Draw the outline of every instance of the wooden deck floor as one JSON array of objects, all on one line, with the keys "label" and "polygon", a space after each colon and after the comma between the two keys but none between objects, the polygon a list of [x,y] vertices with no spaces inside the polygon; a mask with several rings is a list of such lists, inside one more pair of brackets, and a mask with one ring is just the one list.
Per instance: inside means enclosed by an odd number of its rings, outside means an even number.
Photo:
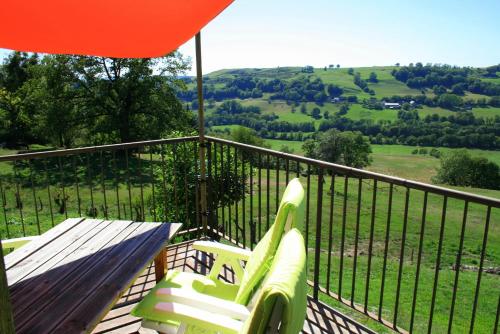
[{"label": "wooden deck floor", "polygon": [[[96,328],[93,333],[97,334],[108,333],[130,333],[153,334],[157,332],[140,327],[141,322],[139,318],[134,317],[129,314],[130,310],[142,299],[155,284],[154,265],[151,265],[124,294],[113,308]],[[372,334],[374,332],[322,303],[313,300],[309,297],[308,304],[308,312],[303,331],[305,333],[341,333]],[[175,268],[184,271],[197,272],[205,275],[209,270],[213,262],[213,258],[204,253],[195,251],[191,247],[191,242],[168,246],[168,265],[169,269]],[[223,273],[225,279],[231,282],[235,279],[232,270],[225,269]]]}]

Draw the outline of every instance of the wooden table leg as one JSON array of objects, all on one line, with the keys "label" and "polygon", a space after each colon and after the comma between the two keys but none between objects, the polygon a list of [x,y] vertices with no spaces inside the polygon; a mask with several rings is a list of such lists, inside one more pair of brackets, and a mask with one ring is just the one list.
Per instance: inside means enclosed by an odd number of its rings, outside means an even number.
[{"label": "wooden table leg", "polygon": [[156,257],[154,261],[155,265],[155,275],[156,281],[157,283],[161,281],[165,275],[165,273],[167,266],[166,257],[167,259],[167,251],[164,247]]}]

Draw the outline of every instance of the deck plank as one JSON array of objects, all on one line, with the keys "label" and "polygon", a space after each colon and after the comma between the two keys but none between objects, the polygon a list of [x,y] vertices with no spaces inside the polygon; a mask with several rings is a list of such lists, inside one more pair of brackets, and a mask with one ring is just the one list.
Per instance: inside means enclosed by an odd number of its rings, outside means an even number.
[{"label": "deck plank", "polygon": [[68,240],[60,238],[49,244],[45,247],[44,251],[35,253],[19,262],[7,272],[9,285],[12,286],[21,280],[28,279],[46,271],[70,254],[76,249],[86,242],[94,235],[107,226],[107,224],[101,220],[96,220],[96,224],[86,225],[89,223],[79,224],[73,228],[71,238]]},{"label": "deck plank", "polygon": [[18,263],[31,255],[47,245],[45,241],[47,239],[54,241],[79,224],[84,221],[84,218],[70,218],[57,225],[47,231],[43,234],[44,238],[37,238],[21,248],[5,256],[4,260],[5,262],[5,269],[8,270],[14,266]]},{"label": "deck plank", "polygon": [[[111,227],[110,225],[96,237],[92,239],[92,243],[82,245],[71,254],[44,273],[42,282],[36,277],[29,280],[24,280],[11,287],[11,294],[15,317],[24,317],[25,309],[32,306],[32,310],[42,310],[42,305],[31,305],[32,294],[39,295],[44,295],[47,302],[50,297],[54,298],[63,291],[69,288],[79,277],[73,273],[76,270],[83,268],[90,270],[96,263],[87,255],[94,252],[99,252],[100,257],[105,255],[104,247],[112,243],[117,243],[125,238],[134,228],[128,222],[121,226],[115,226]],[[109,252],[110,247],[106,248]]]}]

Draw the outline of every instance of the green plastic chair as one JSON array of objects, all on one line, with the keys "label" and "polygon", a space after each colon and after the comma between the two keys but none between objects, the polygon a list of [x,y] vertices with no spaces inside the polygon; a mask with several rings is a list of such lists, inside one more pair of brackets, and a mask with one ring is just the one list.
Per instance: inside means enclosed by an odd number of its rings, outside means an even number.
[{"label": "green plastic chair", "polygon": [[[155,294],[156,298],[141,302],[141,307],[147,314],[147,320],[143,320],[143,326],[165,333],[221,333],[225,334],[270,333],[280,332],[286,334],[298,334],[302,329],[306,315],[307,301],[306,260],[306,251],[303,237],[297,229],[293,228],[283,237],[271,267],[264,281],[256,294],[254,303],[250,303],[248,308],[234,302],[227,301],[195,293],[180,300],[177,293],[179,289],[158,289]],[[175,322],[182,325],[175,327],[169,322]]]},{"label": "green plastic chair", "polygon": [[[147,296],[132,311],[133,315],[147,319],[151,309],[143,305],[153,305],[157,298],[156,291],[163,289],[175,289],[176,300],[183,300],[194,294],[198,295],[203,294],[207,299],[214,298],[240,304],[243,310],[268,271],[271,266],[273,259],[284,232],[289,230],[303,219],[303,206],[304,190],[298,179],[294,179],[289,182],[285,191],[276,216],[275,222],[257,245],[253,251],[209,241],[198,241],[193,244],[193,249],[218,255],[208,276],[174,270],[169,270],[163,280],[157,284]],[[217,279],[224,264],[232,266],[239,283],[233,284]],[[178,327],[180,323],[173,321],[168,321],[173,327]],[[246,266],[242,268],[241,261],[246,261]]]},{"label": "green plastic chair", "polygon": [[34,240],[38,237],[36,236],[31,236],[29,237],[23,237],[10,239],[4,240],[1,241],[2,247],[2,249],[7,250],[12,249],[10,250],[14,250],[17,249]]}]

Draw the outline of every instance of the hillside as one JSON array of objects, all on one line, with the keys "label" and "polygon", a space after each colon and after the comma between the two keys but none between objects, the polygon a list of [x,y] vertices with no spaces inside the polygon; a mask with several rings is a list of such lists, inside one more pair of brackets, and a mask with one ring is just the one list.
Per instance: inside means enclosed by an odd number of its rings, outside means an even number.
[{"label": "hillside", "polygon": [[[433,90],[428,88],[420,89],[411,88],[394,77],[391,72],[399,67],[393,66],[378,66],[374,67],[353,68],[354,73],[359,73],[361,78],[366,81],[371,94],[364,91],[354,83],[352,75],[347,68],[334,68],[320,69],[316,68],[310,73],[304,73],[304,69],[300,67],[230,69],[213,72],[204,77],[205,90],[212,91],[227,88],[230,82],[243,78],[250,78],[254,80],[280,80],[287,83],[306,78],[308,80],[321,79],[325,86],[332,85],[339,86],[343,91],[342,97],[355,96],[358,102],[373,99],[381,101],[385,98],[396,96],[403,97],[424,95],[431,98],[435,97]],[[297,122],[314,122],[317,127],[320,121],[314,119],[308,114],[301,114],[294,108],[294,104],[282,99],[271,99],[272,94],[263,92],[261,97],[250,98],[216,98],[208,102],[208,114],[220,105],[223,100],[234,99],[246,106],[253,105],[258,106],[265,115],[275,113],[280,121]],[[393,121],[397,119],[398,109],[373,110],[359,103],[351,106],[345,117],[353,120],[368,119],[375,121]],[[494,107],[486,105],[474,105],[468,109],[477,117],[484,118],[493,118],[500,115],[500,107]],[[435,114],[446,117],[453,115],[454,111],[436,106],[421,105],[416,110],[421,118]],[[315,107],[319,107],[322,113],[327,112],[331,114],[338,112],[340,107],[339,103],[332,103],[328,98],[317,106],[315,102],[306,102],[307,110],[311,110]],[[489,96],[465,91],[462,97],[464,101],[488,100]],[[485,82],[500,83],[500,78],[486,78],[477,74],[471,76]],[[195,82],[189,79],[187,86],[190,91],[195,91]],[[375,73],[378,82],[368,82],[370,73]],[[191,101],[187,97],[186,102]]]}]

